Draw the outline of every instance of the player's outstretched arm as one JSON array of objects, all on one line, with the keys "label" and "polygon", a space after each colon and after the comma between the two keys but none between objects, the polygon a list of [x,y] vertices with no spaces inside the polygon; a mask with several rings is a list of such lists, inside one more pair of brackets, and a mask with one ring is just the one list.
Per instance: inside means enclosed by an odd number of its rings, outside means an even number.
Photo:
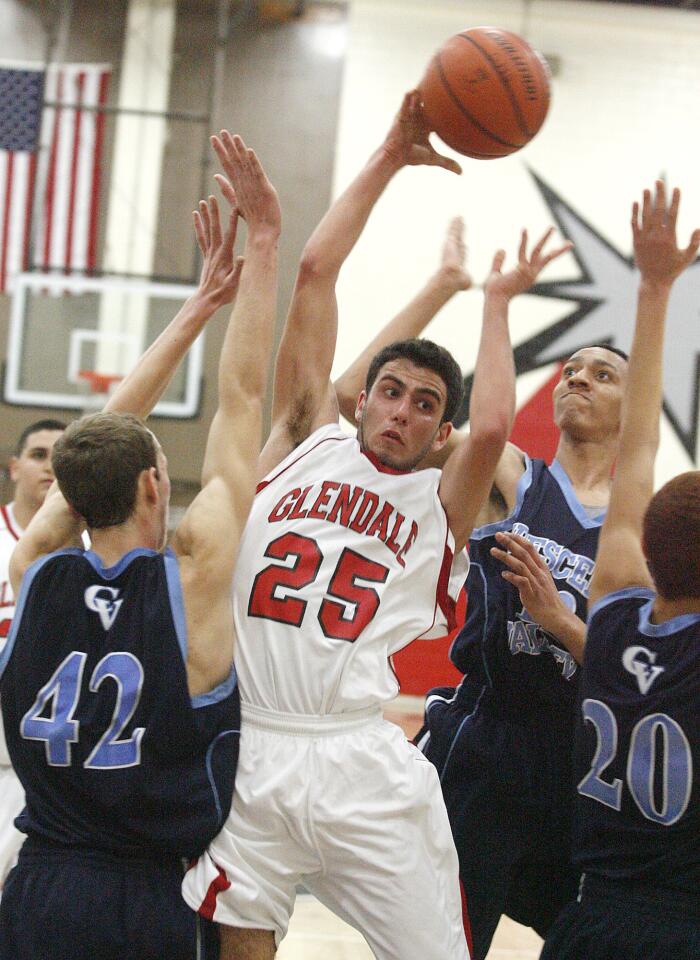
[{"label": "player's outstretched arm", "polygon": [[482,330],[470,401],[470,432],[466,439],[456,447],[444,467],[440,487],[440,497],[446,511],[457,549],[465,545],[478,520],[479,514],[490,493],[512,424],[515,410],[515,373],[508,326],[509,303],[513,297],[527,291],[547,264],[571,248],[568,243],[548,253],[543,252],[551,233],[550,228],[527,256],[527,231],[522,232],[517,266],[507,274],[502,272],[506,252],[500,250],[495,254],[490,274],[486,282]]},{"label": "player's outstretched arm", "polygon": [[[262,416],[276,307],[277,285],[277,253],[281,222],[278,198],[253,150],[249,150],[241,139],[225,131],[213,141],[215,148],[235,188],[240,214],[246,220],[248,231],[237,299],[224,338],[219,364],[218,405],[209,433],[202,471],[202,489],[191,505],[173,537],[173,548],[179,557],[189,634],[188,675],[191,693],[207,692],[230,673],[233,652],[230,589],[238,544],[254,497],[262,429]],[[219,229],[216,206],[210,202],[202,223],[205,234],[215,235]],[[224,178],[218,178],[225,195],[232,198],[232,188]]]},{"label": "player's outstretched arm", "polygon": [[210,207],[218,210],[215,198],[210,196],[208,202],[202,201],[193,215],[195,232],[203,259],[198,287],[166,328],[144,353],[134,368],[121,382],[105,406],[106,411],[121,413],[132,413],[142,417],[148,416],[166,389],[179,364],[206,324],[220,307],[232,303],[236,295],[243,263],[243,257],[234,259],[233,253],[239,213],[234,193],[229,193],[230,209],[225,230],[213,230],[209,215]]},{"label": "player's outstretched arm", "polygon": [[612,488],[610,504],[602,529],[589,598],[591,603],[611,592],[629,586],[652,586],[651,580],[641,546],[643,518],[653,492],[654,466],[659,439],[659,423],[663,392],[662,357],[667,306],[673,283],[695,258],[700,247],[700,230],[694,230],[688,247],[680,249],[675,235],[681,191],[674,189],[668,204],[665,185],[659,179],[653,192],[645,189],[641,206],[634,202],[631,221],[636,264],[640,271],[636,324],[629,362],[628,379],[623,405],[620,447]]},{"label": "player's outstretched arm", "polygon": [[401,108],[381,146],[374,152],[358,176],[333,204],[313,233],[303,250],[295,287],[277,357],[273,398],[272,429],[261,460],[261,473],[266,473],[319,426],[338,419],[337,402],[330,378],[337,336],[336,282],[341,268],[360,236],[375,204],[394,175],[406,165],[430,165],[461,172],[456,162],[438,154],[429,143],[429,133],[418,92],[413,91],[405,96]]},{"label": "player's outstretched arm", "polygon": [[451,300],[458,292],[468,290],[472,282],[466,266],[466,247],[464,241],[464,220],[460,217],[455,217],[450,222],[443,246],[440,265],[413,299],[390,321],[382,329],[346,370],[335,380],[334,385],[341,414],[349,421],[353,423],[358,396],[365,385],[366,377],[372,358],[386,346],[396,341],[417,337],[421,334],[443,306]]},{"label": "player's outstretched arm", "polygon": [[9,567],[9,575],[14,595],[18,597],[22,578],[30,565],[43,556],[57,550],[71,546],[82,547],[81,534],[84,524],[70,507],[54,480],[42,505],[21,536],[11,556]]}]

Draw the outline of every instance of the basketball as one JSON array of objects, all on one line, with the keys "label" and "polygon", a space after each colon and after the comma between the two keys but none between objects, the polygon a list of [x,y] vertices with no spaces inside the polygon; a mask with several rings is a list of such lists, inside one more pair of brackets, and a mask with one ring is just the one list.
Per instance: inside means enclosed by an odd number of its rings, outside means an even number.
[{"label": "basketball", "polygon": [[547,113],[550,99],[549,70],[543,57],[518,35],[495,27],[476,27],[450,37],[434,55],[419,86],[422,95],[425,113],[430,126],[446,144],[464,155],[480,160],[506,156],[524,147],[541,128]]}]

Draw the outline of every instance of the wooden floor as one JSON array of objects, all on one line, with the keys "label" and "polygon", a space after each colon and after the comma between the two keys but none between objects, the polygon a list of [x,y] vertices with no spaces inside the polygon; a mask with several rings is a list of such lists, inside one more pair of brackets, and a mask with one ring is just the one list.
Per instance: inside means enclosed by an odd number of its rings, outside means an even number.
[{"label": "wooden floor", "polygon": [[[363,937],[356,931],[331,913],[311,895],[303,894],[298,897],[296,907],[287,936],[281,945],[277,954],[277,960],[373,960],[373,956]],[[504,917],[499,925],[487,960],[538,960],[542,942],[534,932]],[[385,717],[401,726],[408,737],[413,737],[422,724],[422,699],[412,697],[400,697],[385,712]]]},{"label": "wooden floor", "polygon": [[[297,899],[297,904],[287,936],[282,943],[277,954],[277,960],[373,960],[373,955],[362,936],[355,930],[333,915],[310,894],[302,894]],[[488,960],[538,960],[542,941],[534,932],[503,917],[488,955]]]}]

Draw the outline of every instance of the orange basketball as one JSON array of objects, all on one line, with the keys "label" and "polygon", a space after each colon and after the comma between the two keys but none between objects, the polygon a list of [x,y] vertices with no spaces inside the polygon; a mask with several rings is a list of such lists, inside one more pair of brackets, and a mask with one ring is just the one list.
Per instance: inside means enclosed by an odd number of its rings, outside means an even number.
[{"label": "orange basketball", "polygon": [[434,56],[420,85],[426,116],[431,126],[445,143],[460,153],[474,158],[485,159],[506,156],[522,148],[534,137],[544,122],[550,99],[549,72],[546,62],[525,40],[513,33],[493,27],[477,27],[462,32],[448,39]]}]

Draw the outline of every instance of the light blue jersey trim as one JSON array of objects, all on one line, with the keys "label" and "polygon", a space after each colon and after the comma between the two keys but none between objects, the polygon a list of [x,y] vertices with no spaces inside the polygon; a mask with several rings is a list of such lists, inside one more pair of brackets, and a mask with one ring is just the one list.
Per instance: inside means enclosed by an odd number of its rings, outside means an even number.
[{"label": "light blue jersey trim", "polygon": [[577,497],[570,480],[561,464],[555,459],[549,468],[551,474],[559,486],[571,511],[581,526],[587,529],[599,528],[605,519],[606,509],[602,507],[600,513],[591,518]]},{"label": "light blue jersey trim", "polygon": [[220,702],[231,694],[237,685],[237,675],[235,666],[232,666],[229,676],[220,684],[208,692],[192,697],[191,702],[193,708],[200,708]]},{"label": "light blue jersey trim", "polygon": [[0,652],[0,679],[3,674],[13,650],[19,626],[30,589],[34,579],[43,566],[54,557],[63,553],[72,553],[79,554],[83,551],[72,550],[48,554],[42,557],[29,566],[23,575],[12,624],[9,631],[5,645]]},{"label": "light blue jersey trim", "polygon": [[652,638],[669,636],[700,623],[700,613],[682,614],[661,623],[657,624],[651,622],[651,616],[655,597],[654,596],[639,610],[639,631],[646,636]]},{"label": "light blue jersey trim", "polygon": [[[488,582],[483,570],[482,565],[475,562],[470,565],[470,570],[478,570],[483,585],[484,609],[484,615],[480,646],[481,657],[488,685],[493,687],[493,684],[485,654],[485,639],[487,635],[489,626],[488,609]],[[452,650],[461,632],[461,629],[453,640],[448,653],[448,657],[452,660]]]},{"label": "light blue jersey trim", "polygon": [[187,663],[187,631],[184,602],[182,591],[178,561],[171,549],[167,548],[164,555],[164,561],[167,587],[170,600],[171,611],[183,662]]},{"label": "light blue jersey trim", "polygon": [[136,548],[126,553],[113,567],[104,567],[102,560],[93,550],[84,551],[76,550],[62,551],[65,553],[71,553],[84,556],[99,576],[107,580],[114,579],[119,576],[134,559],[141,556],[155,556],[159,555],[157,551],[146,548]]},{"label": "light blue jersey trim", "polygon": [[228,809],[224,812],[221,805],[219,794],[214,778],[211,763],[211,759],[213,751],[218,742],[224,737],[232,735],[240,735],[240,730],[233,729],[221,732],[217,736],[210,744],[207,750],[206,759],[206,766],[208,779],[212,790],[215,805],[219,822],[223,821],[224,816],[228,814]]},{"label": "light blue jersey trim", "polygon": [[471,713],[464,717],[455,733],[451,743],[439,778],[441,784],[443,781],[455,748],[465,724],[476,714],[482,697],[486,689],[484,685],[479,695]]},{"label": "light blue jersey trim", "polygon": [[653,600],[655,596],[653,592],[646,588],[640,586],[638,587],[626,587],[610,593],[598,599],[588,610],[587,623],[590,624],[594,616],[601,610],[609,605],[618,601],[633,598],[649,600]]},{"label": "light blue jersey trim", "polygon": [[532,475],[533,471],[532,460],[525,453],[525,469],[517,484],[516,491],[516,501],[512,512],[505,519],[487,524],[473,530],[470,539],[479,540],[492,536],[497,532],[511,530],[513,521],[521,510],[524,498],[532,482]]},{"label": "light blue jersey trim", "polygon": [[[173,620],[183,661],[186,666],[188,645],[186,614],[178,561],[172,550],[169,548],[165,550],[164,559],[167,585]],[[229,696],[237,684],[237,674],[233,665],[231,671],[224,681],[211,690],[191,698],[191,706],[196,709],[217,703]]]}]

